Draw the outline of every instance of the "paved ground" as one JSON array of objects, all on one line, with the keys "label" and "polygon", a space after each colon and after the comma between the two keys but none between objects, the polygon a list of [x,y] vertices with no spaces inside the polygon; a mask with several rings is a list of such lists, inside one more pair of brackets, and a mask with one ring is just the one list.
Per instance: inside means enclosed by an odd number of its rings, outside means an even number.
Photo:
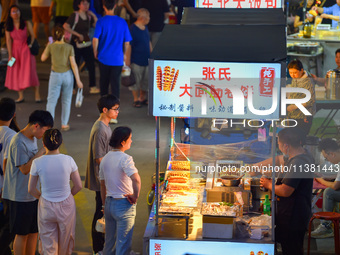
[{"label": "paved ground", "polygon": [[[131,149],[127,152],[133,156],[142,178],[142,189],[139,201],[137,207],[137,215],[135,229],[133,239],[133,249],[138,252],[142,252],[142,239],[148,218],[148,207],[146,203],[146,196],[151,186],[151,177],[155,170],[155,163],[154,159],[155,151],[155,118],[147,115],[147,108],[145,107],[139,109],[132,107],[132,96],[129,90],[123,87],[121,90],[121,109],[118,120],[120,125],[127,125],[131,127],[133,131],[133,141]],[[89,133],[92,125],[99,115],[96,105],[99,96],[88,94],[88,80],[86,72],[82,72],[81,78],[85,86],[85,98],[82,108],[75,108],[73,100],[70,121],[71,130],[63,133],[64,141],[62,152],[71,155],[75,160],[78,166],[83,181],[85,177]],[[94,209],[94,193],[84,188],[80,193],[76,195],[77,215],[76,240],[75,254],[91,254],[91,225]],[[50,68],[50,62],[42,63],[37,57],[37,66],[38,74],[41,86],[41,94],[44,101],[41,105],[34,102],[33,88],[25,91],[25,103],[17,104],[17,119],[21,128],[25,126],[27,122],[29,114],[36,109],[45,109],[48,83]],[[169,151],[168,141],[170,136],[170,127],[168,118],[161,118],[161,151],[162,159],[161,163],[164,169],[167,159]],[[313,254],[334,254],[333,250],[334,248],[333,239],[320,239],[317,243],[318,250],[313,252]],[[0,97],[8,96],[17,99],[17,93],[8,90],[0,93]],[[60,104],[58,104],[56,112],[55,127],[60,128]],[[28,5],[25,3],[24,7],[27,16]],[[99,73],[97,68],[97,80],[98,82]],[[39,39],[43,46],[44,40]],[[118,125],[112,125],[113,128]]]}]

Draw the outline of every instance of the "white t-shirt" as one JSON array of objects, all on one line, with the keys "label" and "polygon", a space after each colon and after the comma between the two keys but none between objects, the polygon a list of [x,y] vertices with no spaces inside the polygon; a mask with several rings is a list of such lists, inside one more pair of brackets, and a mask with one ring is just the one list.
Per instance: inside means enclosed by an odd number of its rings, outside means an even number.
[{"label": "white t-shirt", "polygon": [[[7,126],[0,126],[0,164],[2,171],[4,171],[3,164],[4,159],[7,159],[8,151],[10,143],[13,137],[16,133],[16,132]],[[0,189],[2,189],[3,185],[3,177],[4,176],[0,175]]]},{"label": "white t-shirt", "polygon": [[47,7],[48,5],[48,8],[51,4],[51,0],[31,0],[31,7]]},{"label": "white t-shirt", "polygon": [[54,155],[45,155],[33,160],[30,172],[30,175],[35,176],[39,176],[41,184],[41,196],[45,199],[51,202],[59,202],[63,201],[68,198],[71,192],[70,185],[70,177],[71,173],[77,171],[78,167],[72,157],[62,154],[58,154]]},{"label": "white t-shirt", "polygon": [[103,158],[100,164],[99,179],[101,180],[105,180],[106,190],[106,196],[116,198],[124,198],[124,194],[133,194],[132,179],[129,177],[138,172],[137,168],[136,168],[132,157],[121,151],[109,151]]}]

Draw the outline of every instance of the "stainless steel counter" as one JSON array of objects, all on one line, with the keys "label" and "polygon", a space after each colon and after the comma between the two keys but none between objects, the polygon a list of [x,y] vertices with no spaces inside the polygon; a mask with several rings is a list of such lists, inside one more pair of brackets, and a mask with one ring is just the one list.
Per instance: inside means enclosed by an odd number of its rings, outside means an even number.
[{"label": "stainless steel counter", "polygon": [[[322,31],[317,30],[314,37],[313,35],[311,38],[305,38],[301,37],[297,34],[294,34],[287,36],[287,41],[288,43],[313,41],[314,42],[319,42],[323,49],[323,55],[314,56],[316,55],[301,54],[303,55],[302,57],[297,54],[288,53],[287,55],[296,57],[300,60],[300,57],[304,65],[307,70],[321,77],[325,76],[328,70],[336,68],[335,60],[335,52],[340,46],[340,30],[332,30]],[[309,64],[309,58],[315,58],[315,61],[319,67],[319,70],[313,69],[314,67]],[[308,70],[309,66],[312,70]]]}]

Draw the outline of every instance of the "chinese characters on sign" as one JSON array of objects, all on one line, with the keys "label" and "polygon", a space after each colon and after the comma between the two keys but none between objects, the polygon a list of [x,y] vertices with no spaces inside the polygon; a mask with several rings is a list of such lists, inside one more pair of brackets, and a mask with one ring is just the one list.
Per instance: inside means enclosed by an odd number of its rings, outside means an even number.
[{"label": "chinese characters on sign", "polygon": [[[271,98],[276,88],[280,87],[279,77],[281,73],[281,65],[273,63],[232,63],[208,62],[169,61],[155,60],[153,64],[155,71],[153,75],[153,116],[160,116],[189,117],[211,117],[215,118],[238,117],[235,115],[246,115],[242,117],[254,117],[248,108],[248,101],[252,99],[252,105],[255,109],[262,110],[267,110],[271,108],[273,100]],[[278,116],[278,111],[272,114]]]},{"label": "chinese characters on sign", "polygon": [[281,3],[281,1],[277,0],[196,0],[196,7],[199,8],[282,8]]}]

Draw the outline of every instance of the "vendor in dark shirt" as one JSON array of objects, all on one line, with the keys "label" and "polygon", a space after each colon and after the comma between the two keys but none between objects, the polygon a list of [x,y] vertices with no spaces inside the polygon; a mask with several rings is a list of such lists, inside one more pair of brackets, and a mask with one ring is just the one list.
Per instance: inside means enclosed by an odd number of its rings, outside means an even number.
[{"label": "vendor in dark shirt", "polygon": [[[305,134],[298,128],[294,127],[292,128],[285,128],[278,133],[278,145],[280,150],[285,156],[276,156],[276,166],[282,165],[283,170],[279,175],[275,185],[275,193],[277,196],[276,226],[275,233],[277,242],[281,243],[282,249],[282,254],[287,255],[303,255],[303,243],[305,234],[311,214],[311,205],[313,181],[313,174],[310,170],[314,164],[314,159],[302,146],[305,140]],[[267,189],[272,190],[272,181],[266,178],[261,178],[261,185]],[[271,163],[271,158],[262,162],[255,164],[259,166],[267,165]]]},{"label": "vendor in dark shirt", "polygon": [[305,13],[303,12],[304,6],[304,2],[302,2],[303,6],[302,6],[298,9],[297,10],[294,22],[294,27],[296,28],[302,25],[303,25],[303,21],[309,21],[310,23],[314,22],[314,16],[311,15],[307,12],[310,11],[314,2],[314,0],[307,0],[307,4]]}]

